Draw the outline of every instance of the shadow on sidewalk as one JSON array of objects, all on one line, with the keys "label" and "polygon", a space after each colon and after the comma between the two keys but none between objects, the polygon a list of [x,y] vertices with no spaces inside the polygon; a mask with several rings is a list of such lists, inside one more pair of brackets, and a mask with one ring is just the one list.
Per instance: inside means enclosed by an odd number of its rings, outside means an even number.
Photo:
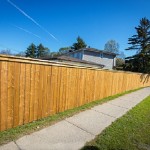
[{"label": "shadow on sidewalk", "polygon": [[95,146],[86,146],[81,149],[82,150],[99,150],[99,148]]}]

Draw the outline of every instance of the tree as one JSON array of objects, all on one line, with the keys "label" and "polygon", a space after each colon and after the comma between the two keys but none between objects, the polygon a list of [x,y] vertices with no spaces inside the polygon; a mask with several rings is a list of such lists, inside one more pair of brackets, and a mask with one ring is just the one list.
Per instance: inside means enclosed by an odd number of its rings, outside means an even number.
[{"label": "tree", "polygon": [[127,40],[129,41],[128,44],[132,45],[125,50],[136,50],[137,54],[133,56],[126,58],[126,62],[125,69],[132,71],[136,71],[143,72],[145,73],[150,72],[150,21],[146,18],[142,18],[140,21],[140,25],[137,27],[135,27],[136,33],[135,35],[134,35],[130,38]]},{"label": "tree", "polygon": [[42,44],[39,44],[37,47],[37,55],[36,53],[37,57],[37,58],[47,56],[49,54],[49,50],[46,46],[45,48]]},{"label": "tree", "polygon": [[63,47],[59,49],[59,52],[63,54],[67,52],[72,48],[70,47]]},{"label": "tree", "polygon": [[6,50],[2,50],[1,49],[0,54],[8,55],[12,55],[11,50],[7,49]]},{"label": "tree", "polygon": [[136,31],[137,34],[132,36],[132,37],[127,40],[129,41],[128,44],[132,45],[125,50],[137,50],[137,53],[140,53],[145,52],[143,53],[150,51],[150,21],[146,18],[142,18],[140,21],[140,25],[137,27],[135,27]]},{"label": "tree", "polygon": [[105,51],[114,53],[118,54],[119,52],[119,44],[114,40],[110,40],[105,44],[104,49]]},{"label": "tree", "polygon": [[15,56],[24,57],[26,56],[25,52],[22,51],[16,54],[15,55]]},{"label": "tree", "polygon": [[125,56],[126,57],[123,51],[121,51],[117,57],[120,58],[121,58],[125,60]]},{"label": "tree", "polygon": [[59,52],[51,52],[50,55],[51,58],[57,57],[61,55],[61,53]]},{"label": "tree", "polygon": [[77,50],[82,48],[86,48],[87,45],[86,44],[83,39],[78,36],[77,38],[77,42],[73,44],[72,49]]},{"label": "tree", "polygon": [[116,58],[116,67],[123,67],[125,63],[125,60],[121,58]]},{"label": "tree", "polygon": [[116,58],[116,69],[119,70],[123,70],[125,63],[125,55],[123,51],[119,52],[119,53]]},{"label": "tree", "polygon": [[37,56],[37,48],[33,43],[31,44],[30,44],[25,53],[26,58],[27,57],[36,58]]}]

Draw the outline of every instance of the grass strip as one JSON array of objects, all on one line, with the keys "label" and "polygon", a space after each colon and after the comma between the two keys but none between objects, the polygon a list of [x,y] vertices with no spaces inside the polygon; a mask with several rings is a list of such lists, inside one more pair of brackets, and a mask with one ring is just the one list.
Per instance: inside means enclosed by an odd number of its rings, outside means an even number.
[{"label": "grass strip", "polygon": [[130,93],[138,90],[142,88],[138,88],[138,89],[127,91],[123,93],[112,96],[99,100],[91,102],[79,107],[64,111],[65,112],[58,113],[54,115],[45,118],[39,119],[41,120],[34,121],[30,123],[23,125],[10,129],[9,129],[5,131],[0,132],[0,145],[5,144],[11,141],[13,141],[23,136],[34,132],[51,125],[57,122],[80,112],[91,108],[97,105],[101,104],[119,97]]},{"label": "grass strip", "polygon": [[143,101],[127,113],[127,114],[120,118],[112,124],[112,125],[108,127],[99,135],[92,141],[86,144],[86,146],[81,150],[150,150],[150,96]]}]

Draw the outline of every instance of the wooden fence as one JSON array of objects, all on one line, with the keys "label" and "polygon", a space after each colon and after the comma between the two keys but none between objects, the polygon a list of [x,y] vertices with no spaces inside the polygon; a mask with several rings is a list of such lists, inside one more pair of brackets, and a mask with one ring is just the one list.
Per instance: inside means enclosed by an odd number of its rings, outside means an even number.
[{"label": "wooden fence", "polygon": [[124,72],[112,71],[101,70],[96,68],[88,68],[68,65],[46,61],[42,61],[38,60],[13,57],[8,57],[1,55],[0,58],[0,131],[1,131],[21,125],[58,113],[72,108],[80,106],[86,103],[123,92],[141,87],[150,86],[150,82],[149,75],[144,74]]}]

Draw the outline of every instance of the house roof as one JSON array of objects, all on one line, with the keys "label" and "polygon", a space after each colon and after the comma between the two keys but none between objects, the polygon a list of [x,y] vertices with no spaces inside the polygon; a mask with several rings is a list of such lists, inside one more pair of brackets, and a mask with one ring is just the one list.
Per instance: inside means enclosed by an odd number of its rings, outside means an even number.
[{"label": "house roof", "polygon": [[68,56],[64,55],[61,55],[63,56],[59,56],[54,58],[43,58],[41,59],[48,60],[63,60],[61,61],[65,60],[63,61],[75,62],[85,64],[91,65],[95,65],[101,67],[102,69],[105,65],[100,64],[88,61],[84,60],[82,60]]},{"label": "house roof", "polygon": [[65,53],[67,54],[74,53],[82,51],[86,51],[95,52],[106,54],[112,55],[116,56],[117,54],[110,52],[102,50],[100,50],[93,48],[82,48],[78,50],[74,50],[71,52]]}]

